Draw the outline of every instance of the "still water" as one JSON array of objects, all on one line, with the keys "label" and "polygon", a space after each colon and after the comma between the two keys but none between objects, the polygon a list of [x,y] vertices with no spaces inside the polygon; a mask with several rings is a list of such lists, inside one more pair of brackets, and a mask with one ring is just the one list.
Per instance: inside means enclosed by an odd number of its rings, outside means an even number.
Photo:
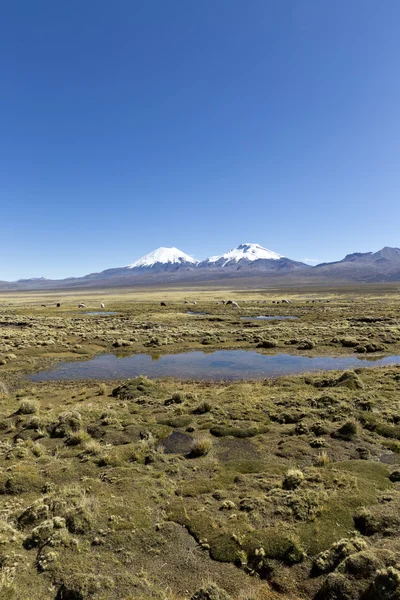
[{"label": "still water", "polygon": [[81,313],[82,314],[93,316],[106,315],[113,315],[117,314],[116,312],[104,311],[94,311],[90,312],[91,311],[87,312]]},{"label": "still water", "polygon": [[261,315],[259,316],[241,316],[240,319],[245,320],[291,320],[296,319],[299,317],[293,316],[269,316]]},{"label": "still water", "polygon": [[36,381],[101,379],[121,379],[145,375],[151,378],[166,377],[174,377],[184,379],[219,380],[231,380],[274,377],[282,375],[305,373],[323,370],[343,370],[351,368],[396,364],[400,364],[400,356],[391,356],[374,359],[359,358],[354,356],[338,357],[321,356],[313,357],[285,354],[268,355],[246,350],[220,350],[213,352],[194,351],[185,353],[156,356],[141,354],[118,358],[112,354],[102,355],[85,362],[69,362],[61,363],[53,369],[35,374],[29,379]]}]

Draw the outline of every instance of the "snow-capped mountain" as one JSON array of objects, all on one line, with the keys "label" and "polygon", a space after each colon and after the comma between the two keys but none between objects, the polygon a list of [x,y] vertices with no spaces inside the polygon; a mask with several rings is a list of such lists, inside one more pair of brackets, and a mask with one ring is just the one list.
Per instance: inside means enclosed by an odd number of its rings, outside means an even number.
[{"label": "snow-capped mountain", "polygon": [[263,274],[276,273],[276,274],[299,269],[308,269],[309,267],[303,263],[292,260],[262,246],[254,243],[244,243],[222,255],[213,256],[202,261],[197,266],[197,270],[207,269],[207,271],[218,271],[224,273],[240,271],[241,276],[247,273],[255,275],[257,273]]},{"label": "snow-capped mountain", "polygon": [[60,280],[50,280],[43,278],[24,279],[12,282],[0,281],[0,290],[56,289],[102,287],[137,285],[154,285],[173,282],[198,285],[203,282],[222,281],[232,281],[238,277],[242,283],[247,280],[251,286],[255,281],[259,286],[268,281],[298,283],[305,285],[318,280],[345,282],[351,281],[368,282],[400,282],[400,248],[385,247],[376,252],[369,252],[348,254],[344,259],[330,263],[322,263],[313,267],[280,255],[257,244],[245,243],[224,254],[208,258],[200,262],[176,248],[159,248],[126,266],[108,269],[101,272],[91,273],[83,277],[72,277]]},{"label": "snow-capped mountain", "polygon": [[250,243],[244,243],[224,254],[210,257],[206,259],[199,264],[199,267],[209,266],[224,267],[235,265],[238,265],[239,263],[252,262],[260,260],[278,260],[284,257],[275,252],[267,249],[258,244]]},{"label": "snow-capped mountain", "polygon": [[140,269],[141,270],[175,270],[181,267],[194,267],[198,264],[197,260],[174,247],[169,248],[165,247],[161,247],[143,256],[126,267],[127,269],[136,270]]}]

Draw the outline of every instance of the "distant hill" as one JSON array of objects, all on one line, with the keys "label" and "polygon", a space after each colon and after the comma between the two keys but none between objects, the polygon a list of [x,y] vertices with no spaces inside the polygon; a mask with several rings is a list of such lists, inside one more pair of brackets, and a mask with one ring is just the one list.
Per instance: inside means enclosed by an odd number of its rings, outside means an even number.
[{"label": "distant hill", "polygon": [[340,261],[320,264],[315,267],[312,272],[312,276],[320,276],[343,279],[351,281],[370,282],[381,282],[400,281],[400,248],[385,247],[377,252],[357,253],[350,254],[346,256]]},{"label": "distant hill", "polygon": [[318,281],[337,282],[358,282],[363,283],[400,282],[400,248],[385,247],[377,252],[355,253],[349,254],[341,260],[329,263],[322,263],[313,267],[304,263],[296,261],[253,243],[244,243],[225,253],[200,261],[175,248],[159,248],[134,261],[127,266],[108,269],[98,273],[92,273],[83,277],[52,280],[41,278],[24,279],[14,282],[0,281],[0,290],[33,290],[149,285],[177,283],[226,282],[240,281],[242,285],[257,283],[261,286],[270,282],[301,285],[315,285]]}]

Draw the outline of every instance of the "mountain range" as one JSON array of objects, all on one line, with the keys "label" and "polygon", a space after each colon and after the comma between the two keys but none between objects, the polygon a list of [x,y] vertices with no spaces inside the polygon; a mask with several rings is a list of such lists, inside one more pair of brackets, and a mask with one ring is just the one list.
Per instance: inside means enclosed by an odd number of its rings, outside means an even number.
[{"label": "mountain range", "polygon": [[400,249],[385,247],[377,252],[357,253],[349,254],[341,260],[329,263],[323,263],[313,266],[288,258],[254,243],[244,243],[221,255],[213,256],[200,261],[175,248],[161,247],[126,266],[109,269],[77,278],[72,277],[59,280],[40,278],[25,279],[14,282],[0,281],[0,289],[6,290],[19,289],[49,289],[75,287],[92,287],[163,283],[174,282],[199,282],[204,281],[255,278],[261,283],[270,279],[298,283],[316,282],[320,280],[326,281],[375,283],[382,282],[400,282]]}]

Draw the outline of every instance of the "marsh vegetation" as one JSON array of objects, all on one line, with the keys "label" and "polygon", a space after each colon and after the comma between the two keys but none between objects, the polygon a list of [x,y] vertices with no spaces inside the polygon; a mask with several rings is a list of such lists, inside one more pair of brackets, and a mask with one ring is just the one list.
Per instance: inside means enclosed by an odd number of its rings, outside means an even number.
[{"label": "marsh vegetation", "polygon": [[[399,295],[374,293],[361,298],[354,294],[290,296],[290,306],[276,305],[279,295],[237,292],[231,295],[246,308],[234,309],[218,304],[221,294],[195,292],[200,316],[186,315],[183,293],[162,294],[131,298],[114,295],[106,304],[117,315],[95,316],[76,314],[76,302],[63,301],[61,308],[41,307],[43,297],[2,298],[0,337],[0,598],[19,600],[130,600],[161,599],[227,600],[234,599],[397,600],[400,596],[400,368],[395,366],[304,374],[233,382],[138,377],[122,380],[29,382],[26,376],[59,361],[87,359],[107,351],[122,356],[136,352],[173,353],[199,349],[253,349],[270,354],[357,356],[400,353]],[[267,314],[291,314],[298,319],[246,321],[239,316]],[[90,308],[97,306],[89,297],[84,302]]]}]

